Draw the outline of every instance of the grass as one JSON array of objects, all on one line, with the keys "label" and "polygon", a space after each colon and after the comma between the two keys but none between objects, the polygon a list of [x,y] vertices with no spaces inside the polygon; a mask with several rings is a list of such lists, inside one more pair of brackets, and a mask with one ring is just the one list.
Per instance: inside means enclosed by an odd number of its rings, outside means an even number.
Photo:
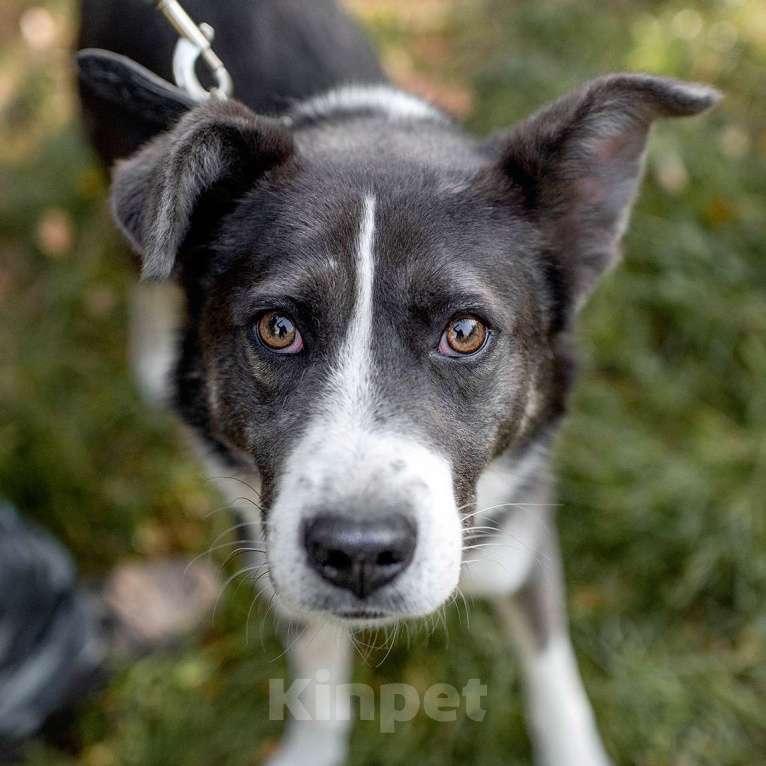
[{"label": "grass", "polygon": [[[661,125],[653,137],[646,181],[625,246],[626,262],[606,279],[581,318],[581,377],[558,453],[562,538],[568,576],[573,638],[607,746],[618,764],[649,766],[753,766],[766,760],[766,248],[763,231],[766,202],[766,8],[756,0],[717,2],[549,2],[354,0],[397,78],[465,114],[471,127],[484,132],[505,126],[589,76],[612,70],[637,69],[713,82],[727,93],[718,112],[694,121]],[[134,271],[105,214],[105,189],[74,123],[66,48],[73,26],[70,2],[9,0],[0,11],[0,409],[0,492],[70,545],[85,577],[98,576],[120,557],[200,553],[228,523],[187,452],[173,420],[145,411],[126,369],[126,303]],[[36,743],[30,761],[40,765],[255,766],[274,744],[280,725],[267,720],[267,679],[286,672],[266,610],[255,610],[246,643],[245,626],[251,595],[243,586],[227,590],[216,622],[177,656],[148,658],[122,673],[105,692],[85,705],[68,747]],[[405,681],[423,689],[437,679],[460,685],[473,676],[489,683],[488,714],[483,722],[434,723],[421,715],[391,736],[379,734],[377,721],[360,723],[352,741],[352,764],[528,764],[516,669],[489,610],[474,604],[469,635],[455,613],[449,615],[449,640],[441,631],[398,642],[383,665],[380,651],[357,667],[357,678],[372,684]]]}]

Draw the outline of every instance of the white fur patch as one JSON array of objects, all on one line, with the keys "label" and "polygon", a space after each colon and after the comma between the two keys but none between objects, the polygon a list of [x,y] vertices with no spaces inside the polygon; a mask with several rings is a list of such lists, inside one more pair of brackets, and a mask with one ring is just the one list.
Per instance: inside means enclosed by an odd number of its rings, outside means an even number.
[{"label": "white fur patch", "polygon": [[177,356],[177,334],[182,322],[182,299],[180,289],[176,284],[168,282],[141,282],[133,287],[130,302],[130,355],[133,372],[145,400],[152,405],[166,404],[169,398],[170,375]]},{"label": "white fur patch", "polygon": [[526,712],[531,731],[536,756],[535,761],[543,766],[609,766],[610,761],[602,745],[590,704],[586,695],[569,638],[564,631],[558,630],[551,635],[544,648],[540,648],[527,618],[511,598],[502,597],[495,600],[498,614],[516,647],[524,675]]},{"label": "white fur patch", "polygon": [[529,701],[529,713],[537,750],[544,766],[609,766],[610,762],[601,743],[590,705],[583,688],[573,651],[568,641],[563,636],[551,641],[542,653],[528,655],[524,660],[524,670]]},{"label": "white fur patch", "polygon": [[[485,535],[468,535],[460,584],[464,594],[490,597],[513,593],[521,587],[539,554],[538,550],[545,524],[550,523],[549,508],[529,503],[518,502],[518,492],[528,479],[541,470],[546,458],[544,452],[533,449],[515,464],[508,455],[503,455],[491,463],[482,474],[477,485],[477,511],[474,521],[474,528],[489,533]],[[497,531],[481,528],[495,525],[493,517],[504,518]],[[471,548],[472,544],[484,547]]]},{"label": "white fur patch", "polygon": [[431,119],[445,120],[444,115],[434,107],[420,98],[385,85],[375,85],[369,86],[349,85],[331,91],[297,105],[292,112],[292,118],[323,118],[330,117],[334,114],[353,112],[368,109],[378,112],[391,119]]},{"label": "white fur patch", "polygon": [[372,381],[370,380],[372,319],[373,302],[372,297],[374,277],[375,198],[369,195],[364,201],[357,255],[356,299],[348,333],[343,344],[339,361],[334,372],[332,385],[339,396],[333,401],[333,409],[339,406],[342,412],[355,411],[361,420],[369,417],[369,411]]},{"label": "white fur patch", "polygon": [[[344,630],[328,624],[312,624],[305,627],[297,638],[287,636],[291,673],[295,679],[310,679],[300,696],[300,702],[308,714],[306,720],[289,720],[278,750],[267,762],[267,766],[302,766],[310,762],[313,766],[340,766],[345,760],[348,747],[348,731],[351,725],[350,699],[337,689],[343,689],[350,679],[351,663],[350,638]],[[334,687],[332,697],[326,692],[330,685]],[[322,690],[318,690],[318,684],[324,685]]]}]

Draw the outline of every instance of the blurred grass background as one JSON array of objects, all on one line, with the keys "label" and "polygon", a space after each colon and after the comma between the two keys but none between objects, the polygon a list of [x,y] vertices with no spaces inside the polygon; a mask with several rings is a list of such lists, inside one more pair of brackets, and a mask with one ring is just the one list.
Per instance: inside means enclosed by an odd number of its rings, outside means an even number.
[{"label": "blurred grass background", "polygon": [[[365,21],[395,79],[454,111],[482,133],[505,126],[585,79],[612,70],[640,70],[712,82],[727,92],[722,108],[702,119],[660,125],[652,138],[647,177],[625,246],[626,263],[606,280],[584,314],[580,332],[583,371],[559,451],[561,522],[575,645],[607,745],[618,764],[749,766],[766,762],[766,10],[763,0],[720,0],[716,2],[428,0],[351,0],[348,5]],[[105,183],[79,135],[68,53],[77,20],[70,0],[3,0],[0,14],[0,491],[73,549],[86,578],[104,573],[117,558],[199,554],[228,524],[171,418],[147,411],[138,398],[126,366],[126,300],[135,274],[105,210]],[[227,589],[215,622],[179,655],[146,659],[123,673],[84,710],[64,742],[35,745],[30,759],[41,766],[255,766],[274,745],[280,726],[267,720],[266,679],[286,672],[270,621],[257,607],[244,638],[251,593],[243,586]],[[374,684],[404,680],[422,689],[437,680],[456,684],[477,676],[490,685],[486,720],[436,724],[421,715],[393,736],[379,734],[377,721],[357,725],[352,744],[353,764],[529,764],[515,666],[487,608],[473,605],[470,635],[452,613],[448,631],[399,643],[378,668],[379,652],[357,666],[357,679]]]}]

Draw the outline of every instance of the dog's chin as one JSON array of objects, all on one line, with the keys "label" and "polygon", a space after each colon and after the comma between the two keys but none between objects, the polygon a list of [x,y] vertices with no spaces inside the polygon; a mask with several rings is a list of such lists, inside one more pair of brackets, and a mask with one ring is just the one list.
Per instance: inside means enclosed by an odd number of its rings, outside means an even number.
[{"label": "dog's chin", "polygon": [[360,603],[352,604],[344,603],[332,604],[325,598],[320,598],[315,602],[310,599],[298,601],[291,599],[287,592],[276,590],[277,597],[274,602],[276,611],[290,621],[301,623],[324,623],[349,630],[360,630],[381,628],[395,625],[399,623],[417,621],[424,618],[435,612],[441,605],[437,605],[432,608],[417,608],[413,603],[411,610],[405,605],[399,608],[392,608],[372,603],[368,604]]},{"label": "dog's chin", "polygon": [[336,625],[339,625],[350,630],[361,630],[378,628],[393,625],[405,618],[405,616],[393,613],[388,613],[372,609],[354,609],[352,610],[340,610],[326,613],[326,620]]}]

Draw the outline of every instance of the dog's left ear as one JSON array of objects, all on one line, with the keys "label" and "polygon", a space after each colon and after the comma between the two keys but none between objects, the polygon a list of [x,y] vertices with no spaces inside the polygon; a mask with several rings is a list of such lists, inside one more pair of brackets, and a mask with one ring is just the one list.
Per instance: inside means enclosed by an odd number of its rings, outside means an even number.
[{"label": "dog's left ear", "polygon": [[719,94],[710,87],[644,75],[621,74],[597,79],[537,112],[507,135],[493,139],[494,149],[500,151],[499,169],[510,189],[540,224],[548,256],[556,273],[559,291],[569,307],[578,307],[591,292],[600,274],[617,259],[619,239],[625,228],[641,174],[646,141],[651,124],[655,118],[692,115],[704,111],[718,100]]},{"label": "dog's left ear", "polygon": [[194,223],[212,210],[214,218],[220,219],[237,199],[251,189],[263,174],[283,164],[293,156],[293,139],[289,129],[275,119],[259,116],[235,100],[223,101],[212,100],[186,113],[171,130],[158,136],[131,157],[116,164],[113,175],[111,199],[114,218],[142,259],[142,277],[150,279],[165,279],[173,273],[185,240]]}]

